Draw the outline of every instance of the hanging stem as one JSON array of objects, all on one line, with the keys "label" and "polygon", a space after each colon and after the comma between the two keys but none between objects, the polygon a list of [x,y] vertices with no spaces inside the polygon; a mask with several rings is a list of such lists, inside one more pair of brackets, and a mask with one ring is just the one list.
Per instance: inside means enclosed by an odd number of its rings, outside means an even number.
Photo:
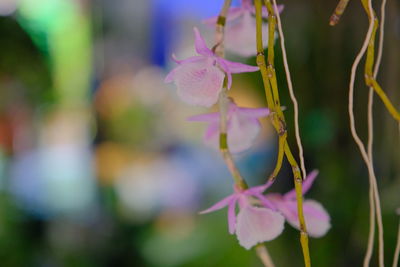
[{"label": "hanging stem", "polygon": [[287,133],[286,129],[282,129],[278,134],[279,135],[278,144],[278,151],[277,162],[273,172],[272,173],[269,179],[270,180],[274,180],[277,176],[282,166],[283,160],[285,155],[284,148],[286,143]]},{"label": "hanging stem", "polygon": [[[237,186],[242,189],[246,189],[248,187],[247,184],[241,175],[234,161],[231,153],[228,146],[227,121],[227,115],[230,101],[227,96],[227,83],[225,79],[219,98],[220,125],[219,126],[220,133],[219,140],[219,145],[221,154]],[[215,54],[220,57],[224,57],[224,31],[227,13],[231,4],[231,0],[225,0],[222,8],[217,20],[216,26],[215,39],[216,44],[215,47]]]},{"label": "hanging stem", "polygon": [[373,30],[369,42],[365,67],[365,82],[367,86],[372,87],[381,99],[387,109],[394,119],[400,122],[400,115],[399,111],[395,108],[388,97],[379,84],[376,80],[376,76],[372,72],[374,61],[374,45],[375,41],[376,31],[378,27],[378,20],[375,15],[375,13],[371,6],[371,11],[369,8],[368,1],[362,0],[363,6],[368,16],[370,23],[373,23]]},{"label": "hanging stem", "polygon": [[310,257],[308,241],[308,236],[305,223],[303,210],[302,185],[302,179],[300,169],[286,141],[285,148],[285,154],[292,168],[294,179],[296,195],[298,216],[300,227],[300,240],[303,252],[303,256],[305,265],[307,267],[311,266],[311,262]]},{"label": "hanging stem", "polygon": [[400,122],[400,115],[399,111],[395,108],[386,94],[376,80],[371,76],[367,76],[365,77],[366,81],[366,85],[372,87],[381,99],[389,112],[391,114],[393,118],[399,122]]},{"label": "hanging stem", "polygon": [[219,141],[220,151],[223,158],[237,186],[242,189],[247,189],[248,186],[237,167],[230,152],[228,145],[227,122],[227,109],[229,105],[230,100],[228,98],[226,94],[226,82],[224,82],[224,88],[221,92],[219,97],[220,123],[220,137]]},{"label": "hanging stem", "polygon": [[[219,141],[220,151],[223,158],[235,182],[236,186],[242,189],[247,189],[248,187],[247,183],[241,175],[236,165],[230,152],[228,144],[227,123],[227,115],[230,101],[227,95],[227,82],[225,78],[219,98],[220,126],[219,124],[220,136]],[[226,20],[226,16],[228,11],[231,4],[231,0],[225,0],[223,7],[218,17],[216,25],[216,46],[215,51],[216,55],[220,57],[224,57],[224,29]],[[264,244],[258,244],[255,249],[258,256],[265,267],[274,267],[272,260]]]},{"label": "hanging stem", "polygon": [[330,26],[335,26],[339,21],[346,8],[349,1],[350,0],[340,0],[333,13],[331,17],[329,22]]},{"label": "hanging stem", "polygon": [[[302,184],[302,175],[299,167],[290,149],[286,139],[286,125],[284,116],[281,108],[274,64],[274,38],[276,21],[276,17],[270,1],[266,0],[265,4],[269,12],[268,22],[269,26],[268,60],[268,65],[266,64],[262,40],[262,4],[261,0],[255,0],[256,21],[257,56],[256,60],[261,72],[268,106],[275,113],[272,119],[272,123],[279,137],[279,147],[277,164],[273,173],[269,179],[274,179],[281,168],[283,158],[285,154],[292,167],[296,193],[297,205],[300,228],[300,240],[302,248],[305,266],[307,267],[311,265],[308,243],[308,237],[303,213]],[[275,5],[275,11],[277,12],[276,2]]]},{"label": "hanging stem", "polygon": [[[276,0],[272,0],[273,5],[273,9],[272,9],[270,0],[264,0],[267,6],[270,6],[270,10],[273,12],[271,16],[276,16],[276,23],[280,39],[280,44],[282,52],[283,61],[286,77],[290,97],[293,103],[294,111],[294,123],[296,143],[297,143],[300,162],[300,166],[302,173],[304,179],[307,174],[306,172],[304,159],[303,154],[303,149],[300,135],[299,124],[299,114],[298,103],[294,91],[287,59],[285,44],[285,40],[283,32],[282,25],[277,5]],[[269,32],[269,38],[274,38],[274,32]]]}]

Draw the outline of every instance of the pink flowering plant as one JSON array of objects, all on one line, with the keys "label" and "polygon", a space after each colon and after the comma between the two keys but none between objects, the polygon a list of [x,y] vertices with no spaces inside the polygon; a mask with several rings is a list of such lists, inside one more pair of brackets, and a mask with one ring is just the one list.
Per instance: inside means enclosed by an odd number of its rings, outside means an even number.
[{"label": "pink flowering plant", "polygon": [[[321,237],[326,234],[330,227],[330,216],[320,203],[314,200],[304,200],[303,207],[304,214],[306,226],[308,230],[308,234],[313,237]],[[273,193],[266,195],[266,199],[284,216],[287,222],[295,228],[300,229],[298,218],[297,205],[296,198],[296,194],[295,190],[291,190],[283,195],[277,193]],[[303,183],[302,192],[303,195],[308,192],[312,185],[318,174],[318,171],[314,170],[307,176]]]},{"label": "pink flowering plant", "polygon": [[[274,207],[270,201],[262,194],[273,183],[269,182],[267,184],[246,189],[241,189],[234,185],[234,193],[218,202],[208,209],[205,210],[199,213],[204,214],[218,210],[228,206],[228,217],[229,233],[232,234],[236,233],[240,245],[248,249],[249,249],[258,243],[269,241],[277,237],[282,232],[285,219],[279,212],[276,212]],[[260,207],[253,206],[251,202],[252,198],[256,198],[260,201],[261,205]],[[240,211],[236,217],[236,205],[239,204]]]},{"label": "pink flowering plant", "polygon": [[[241,189],[234,185],[234,193],[218,202],[208,209],[199,213],[204,214],[218,210],[228,206],[228,217],[229,233],[232,234],[236,233],[240,245],[247,249],[249,249],[259,243],[270,241],[280,235],[284,227],[284,217],[278,212],[276,210],[274,206],[262,193],[273,183],[269,182],[264,185],[254,187],[246,189]],[[252,197],[260,201],[261,205],[257,207],[252,204]],[[236,217],[236,205],[239,204],[240,211]]]},{"label": "pink flowering plant", "polygon": [[188,58],[184,60],[178,60],[173,56],[174,61],[179,65],[165,77],[165,82],[174,82],[178,90],[177,92],[181,99],[188,104],[209,107],[216,103],[223,86],[224,80],[226,76],[228,83],[227,87],[230,88],[232,83],[232,74],[236,73],[251,72],[258,71],[258,67],[230,61],[216,55],[212,50],[208,48],[198,29],[194,27],[195,43],[196,52],[200,55]]},{"label": "pink flowering plant", "polygon": [[[241,189],[234,185],[234,193],[228,196],[202,212],[200,214],[210,213],[228,206],[228,218],[229,234],[236,234],[240,245],[247,249],[249,249],[257,244],[272,240],[279,236],[283,232],[285,219],[292,226],[299,229],[298,215],[296,207],[296,192],[292,190],[283,195],[276,193],[262,194],[273,184],[272,180],[263,185],[253,187],[246,189]],[[313,237],[321,237],[326,234],[330,227],[330,217],[321,204],[314,200],[304,200],[304,215],[309,234]],[[303,194],[305,194],[311,187],[319,171],[314,170],[307,177],[303,183]],[[236,217],[236,205],[239,204],[239,211]],[[258,206],[252,205],[257,201]]]},{"label": "pink flowering plant", "polygon": [[[172,58],[178,66],[171,70],[164,80],[168,83],[173,82],[177,88],[177,93],[181,100],[191,105],[209,107],[218,103],[219,111],[192,116],[187,120],[208,123],[203,138],[207,145],[218,148],[235,183],[233,193],[200,213],[209,213],[227,207],[229,234],[236,234],[240,245],[247,249],[256,247],[257,254],[265,266],[271,266],[272,261],[263,243],[278,237],[283,232],[285,220],[301,232],[300,241],[306,267],[312,265],[308,245],[308,233],[313,237],[321,237],[330,229],[330,216],[316,200],[303,200],[303,196],[310,188],[318,172],[312,172],[306,177],[301,141],[298,132],[298,121],[295,121],[296,138],[299,151],[300,165],[298,164],[287,140],[287,132],[285,118],[279,97],[279,93],[274,64],[275,26],[279,25],[279,13],[283,8],[270,0],[254,0],[254,6],[251,0],[243,0],[240,7],[230,8],[231,0],[225,0],[220,14],[216,17],[208,19],[204,23],[215,25],[215,45],[210,49],[197,28],[194,28],[194,42],[197,55],[179,61],[173,54]],[[263,185],[249,187],[245,179],[236,165],[232,153],[239,153],[250,149],[254,146],[261,129],[260,118],[268,118],[278,136],[278,150],[275,169]],[[232,83],[233,74],[260,71],[266,95],[267,107],[254,108],[242,107],[232,98],[228,96]],[[272,193],[264,195],[265,191],[275,182],[285,157],[293,169],[294,189],[285,194]],[[256,67],[237,62],[230,61],[224,58],[224,47],[243,56],[256,55]],[[292,83],[288,74],[288,85],[291,95],[293,95]],[[268,47],[268,59],[264,55],[264,47]],[[293,100],[294,109],[297,113],[297,101]],[[269,23],[263,22],[266,17]]]},{"label": "pink flowering plant", "polygon": [[[250,0],[241,0],[241,6],[237,7],[231,7],[228,11],[226,21],[227,21],[225,39],[226,49],[234,53],[244,57],[254,56],[257,52],[255,48],[256,46],[256,30],[255,9]],[[264,47],[266,47],[268,42],[268,25],[264,21],[262,24],[264,34],[263,39]],[[217,21],[218,17],[212,17],[203,21],[204,23],[210,25],[214,25]],[[268,10],[263,6],[262,14],[264,19],[268,17]],[[280,13],[283,9],[283,5],[282,4],[278,8]]]},{"label": "pink flowering plant", "polygon": [[[232,153],[238,153],[246,150],[250,148],[259,134],[261,127],[259,120],[259,118],[269,116],[271,111],[267,108],[246,108],[237,106],[234,102],[230,102],[228,107],[227,118],[227,127],[228,145]],[[207,145],[219,149],[219,133],[220,115],[219,111],[214,113],[203,114],[190,117],[188,120],[193,121],[207,122],[208,126],[204,135],[204,141]]]}]

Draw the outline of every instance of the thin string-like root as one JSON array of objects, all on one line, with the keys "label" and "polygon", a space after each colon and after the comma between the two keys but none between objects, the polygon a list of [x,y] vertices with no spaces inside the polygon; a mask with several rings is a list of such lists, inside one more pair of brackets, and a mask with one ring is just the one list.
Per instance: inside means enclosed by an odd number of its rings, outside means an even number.
[{"label": "thin string-like root", "polygon": [[[363,266],[368,267],[370,263],[372,255],[374,244],[375,226],[375,218],[376,212],[374,200],[374,195],[375,191],[379,192],[377,187],[376,189],[370,181],[369,197],[370,211],[370,223],[368,239],[368,243]],[[369,89],[368,102],[368,139],[367,150],[370,163],[373,165],[373,109],[374,89],[370,87]],[[381,4],[380,17],[380,25],[379,36],[378,51],[377,56],[376,63],[374,67],[374,77],[376,80],[380,66],[382,58],[383,50],[385,15],[386,0],[383,0]]]},{"label": "thin string-like root", "polygon": [[[371,100],[369,106],[369,119],[370,121],[372,134],[371,135],[372,140],[368,146],[368,153],[371,166],[373,170],[373,149],[372,145],[373,141],[373,118],[372,114],[373,96],[371,90],[375,90],[381,98],[390,112],[391,109],[387,107],[392,103],[389,101],[384,101],[384,97],[378,92],[380,87],[376,80],[382,59],[385,24],[385,14],[386,0],[382,0],[380,14],[381,16],[380,23],[378,47],[378,52],[376,61],[373,72],[373,84],[375,84],[372,89],[370,86],[370,96]],[[375,205],[374,204],[376,218],[378,226],[378,232],[379,254],[379,264],[384,267],[384,247],[383,226],[379,193],[376,176],[371,177],[373,183],[373,187],[374,191]],[[368,3],[368,13],[370,14],[370,18],[375,24],[375,14],[372,5],[372,1],[370,0]],[[392,108],[393,112],[391,112],[392,115],[395,114],[396,109]],[[383,93],[384,94],[383,90],[381,90]]]},{"label": "thin string-like root", "polygon": [[[363,267],[369,267],[372,256],[374,244],[375,228],[375,218],[376,212],[374,198],[374,193],[376,189],[369,178],[369,209],[370,207],[369,214],[370,218],[369,223],[369,232],[368,237],[367,248],[363,263]],[[374,92],[373,88],[369,88],[368,105],[368,139],[367,150],[369,161],[373,164],[373,106],[373,102]]]},{"label": "thin string-like root", "polygon": [[298,148],[299,152],[300,165],[302,173],[303,179],[307,176],[303,153],[303,148],[300,135],[299,124],[299,112],[298,103],[294,91],[290,73],[287,57],[285,45],[285,40],[280,17],[277,5],[276,0],[272,0],[277,21],[277,25],[282,53],[285,72],[286,74],[286,78],[291,99],[293,103],[294,109],[294,115],[295,135]]},{"label": "thin string-like root", "polygon": [[259,244],[258,244],[255,249],[258,256],[261,260],[265,267],[275,267],[274,262],[273,264],[272,258],[271,258],[265,245]]},{"label": "thin string-like root", "polygon": [[370,215],[369,222],[369,231],[367,247],[366,253],[364,258],[363,265],[365,267],[369,267],[373,251],[374,244],[375,226],[375,211],[374,192],[374,188],[372,183],[370,183],[369,194],[369,202],[370,208],[369,215]]},{"label": "thin string-like root", "polygon": [[[354,96],[354,84],[356,72],[358,66],[361,59],[364,55],[367,49],[369,42],[371,38],[374,26],[374,16],[371,4],[371,0],[369,0],[368,3],[369,10],[372,17],[370,21],[367,34],[361,49],[357,55],[353,63],[351,70],[351,74],[349,86],[349,103],[348,107],[350,122],[350,127],[353,138],[358,146],[363,159],[366,163],[369,175],[369,179],[373,187],[377,188],[376,179],[372,163],[370,161],[364,145],[357,133],[355,126],[355,121],[353,108]],[[379,237],[379,266],[384,267],[384,259],[383,255],[384,251],[383,238],[383,228],[381,214],[379,194],[374,188],[374,195],[378,227]]]}]

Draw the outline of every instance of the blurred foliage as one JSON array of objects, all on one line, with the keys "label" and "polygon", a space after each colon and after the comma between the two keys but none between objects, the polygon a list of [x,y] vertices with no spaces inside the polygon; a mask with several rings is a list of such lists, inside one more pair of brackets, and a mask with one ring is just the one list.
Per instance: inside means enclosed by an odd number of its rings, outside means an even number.
[{"label": "blurred foliage", "polygon": [[14,102],[22,101],[27,102],[32,105],[49,102],[52,98],[51,83],[49,68],[44,56],[40,52],[34,44],[27,33],[20,27],[16,20],[10,17],[0,17],[0,31],[2,34],[2,40],[0,43],[0,84],[1,88],[0,93],[0,109],[4,112],[5,107]]}]

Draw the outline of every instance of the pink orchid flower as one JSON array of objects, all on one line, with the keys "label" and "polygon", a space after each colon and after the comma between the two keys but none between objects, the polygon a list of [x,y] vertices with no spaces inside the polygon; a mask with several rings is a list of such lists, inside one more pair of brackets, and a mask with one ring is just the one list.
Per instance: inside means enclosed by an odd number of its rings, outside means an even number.
[{"label": "pink orchid flower", "polygon": [[231,86],[232,82],[232,73],[254,72],[260,69],[258,67],[229,61],[220,57],[216,56],[212,50],[208,48],[203,38],[197,28],[194,28],[195,40],[195,49],[199,56],[195,56],[182,60],[177,60],[173,55],[173,60],[179,65],[170,72],[165,78],[165,82],[174,82],[178,89],[177,93],[182,100],[188,104],[209,107],[216,103],[220,92],[223,86],[223,82],[226,74],[228,83],[228,90]]},{"label": "pink orchid flower", "polygon": [[[264,185],[253,187],[245,190],[241,190],[234,186],[234,193],[218,202],[208,209],[204,210],[200,214],[210,213],[228,206],[228,219],[229,233],[232,234],[236,233],[240,245],[247,249],[249,249],[256,244],[272,240],[279,236],[283,230],[284,226],[284,217],[278,212],[273,210],[273,206],[269,200],[264,197],[262,193],[269,187],[271,186],[272,182],[269,182]],[[251,197],[258,199],[262,203],[263,207],[256,207],[251,204]],[[236,217],[236,205],[238,202],[240,209],[238,214]]]},{"label": "pink orchid flower", "polygon": [[[242,0],[242,3],[240,7],[233,7],[228,10],[227,21],[225,33],[225,45],[226,49],[241,56],[248,57],[256,55],[256,31],[255,10],[254,6],[251,4],[251,0]],[[264,49],[268,44],[268,27],[267,23],[263,23],[262,27],[263,29],[263,39]],[[215,24],[217,20],[217,17],[214,17],[204,20],[204,23],[209,24]],[[264,18],[268,18],[268,11],[264,6],[263,8],[262,14]],[[283,4],[277,7],[280,13],[283,9]]]},{"label": "pink orchid flower", "polygon": [[[311,237],[322,237],[331,228],[330,221],[330,216],[320,203],[314,200],[305,200],[303,203],[303,208],[306,225],[308,232]],[[279,194],[269,194],[265,196],[284,216],[290,225],[291,224],[295,228],[299,229],[298,213],[297,210],[296,193],[294,189],[283,195]],[[302,191],[303,195],[309,190],[312,185],[318,174],[318,170],[314,170],[308,175],[303,183]]]},{"label": "pink orchid flower", "polygon": [[[232,153],[238,153],[243,151],[249,149],[260,132],[261,126],[258,118],[268,116],[271,111],[267,108],[248,108],[238,107],[235,103],[231,102],[229,105],[227,116],[227,126],[228,144],[229,148]],[[209,124],[204,136],[204,142],[212,147],[219,148],[219,131],[220,115],[218,112],[212,113],[197,115],[187,118],[191,121],[199,121],[208,122]]]}]

